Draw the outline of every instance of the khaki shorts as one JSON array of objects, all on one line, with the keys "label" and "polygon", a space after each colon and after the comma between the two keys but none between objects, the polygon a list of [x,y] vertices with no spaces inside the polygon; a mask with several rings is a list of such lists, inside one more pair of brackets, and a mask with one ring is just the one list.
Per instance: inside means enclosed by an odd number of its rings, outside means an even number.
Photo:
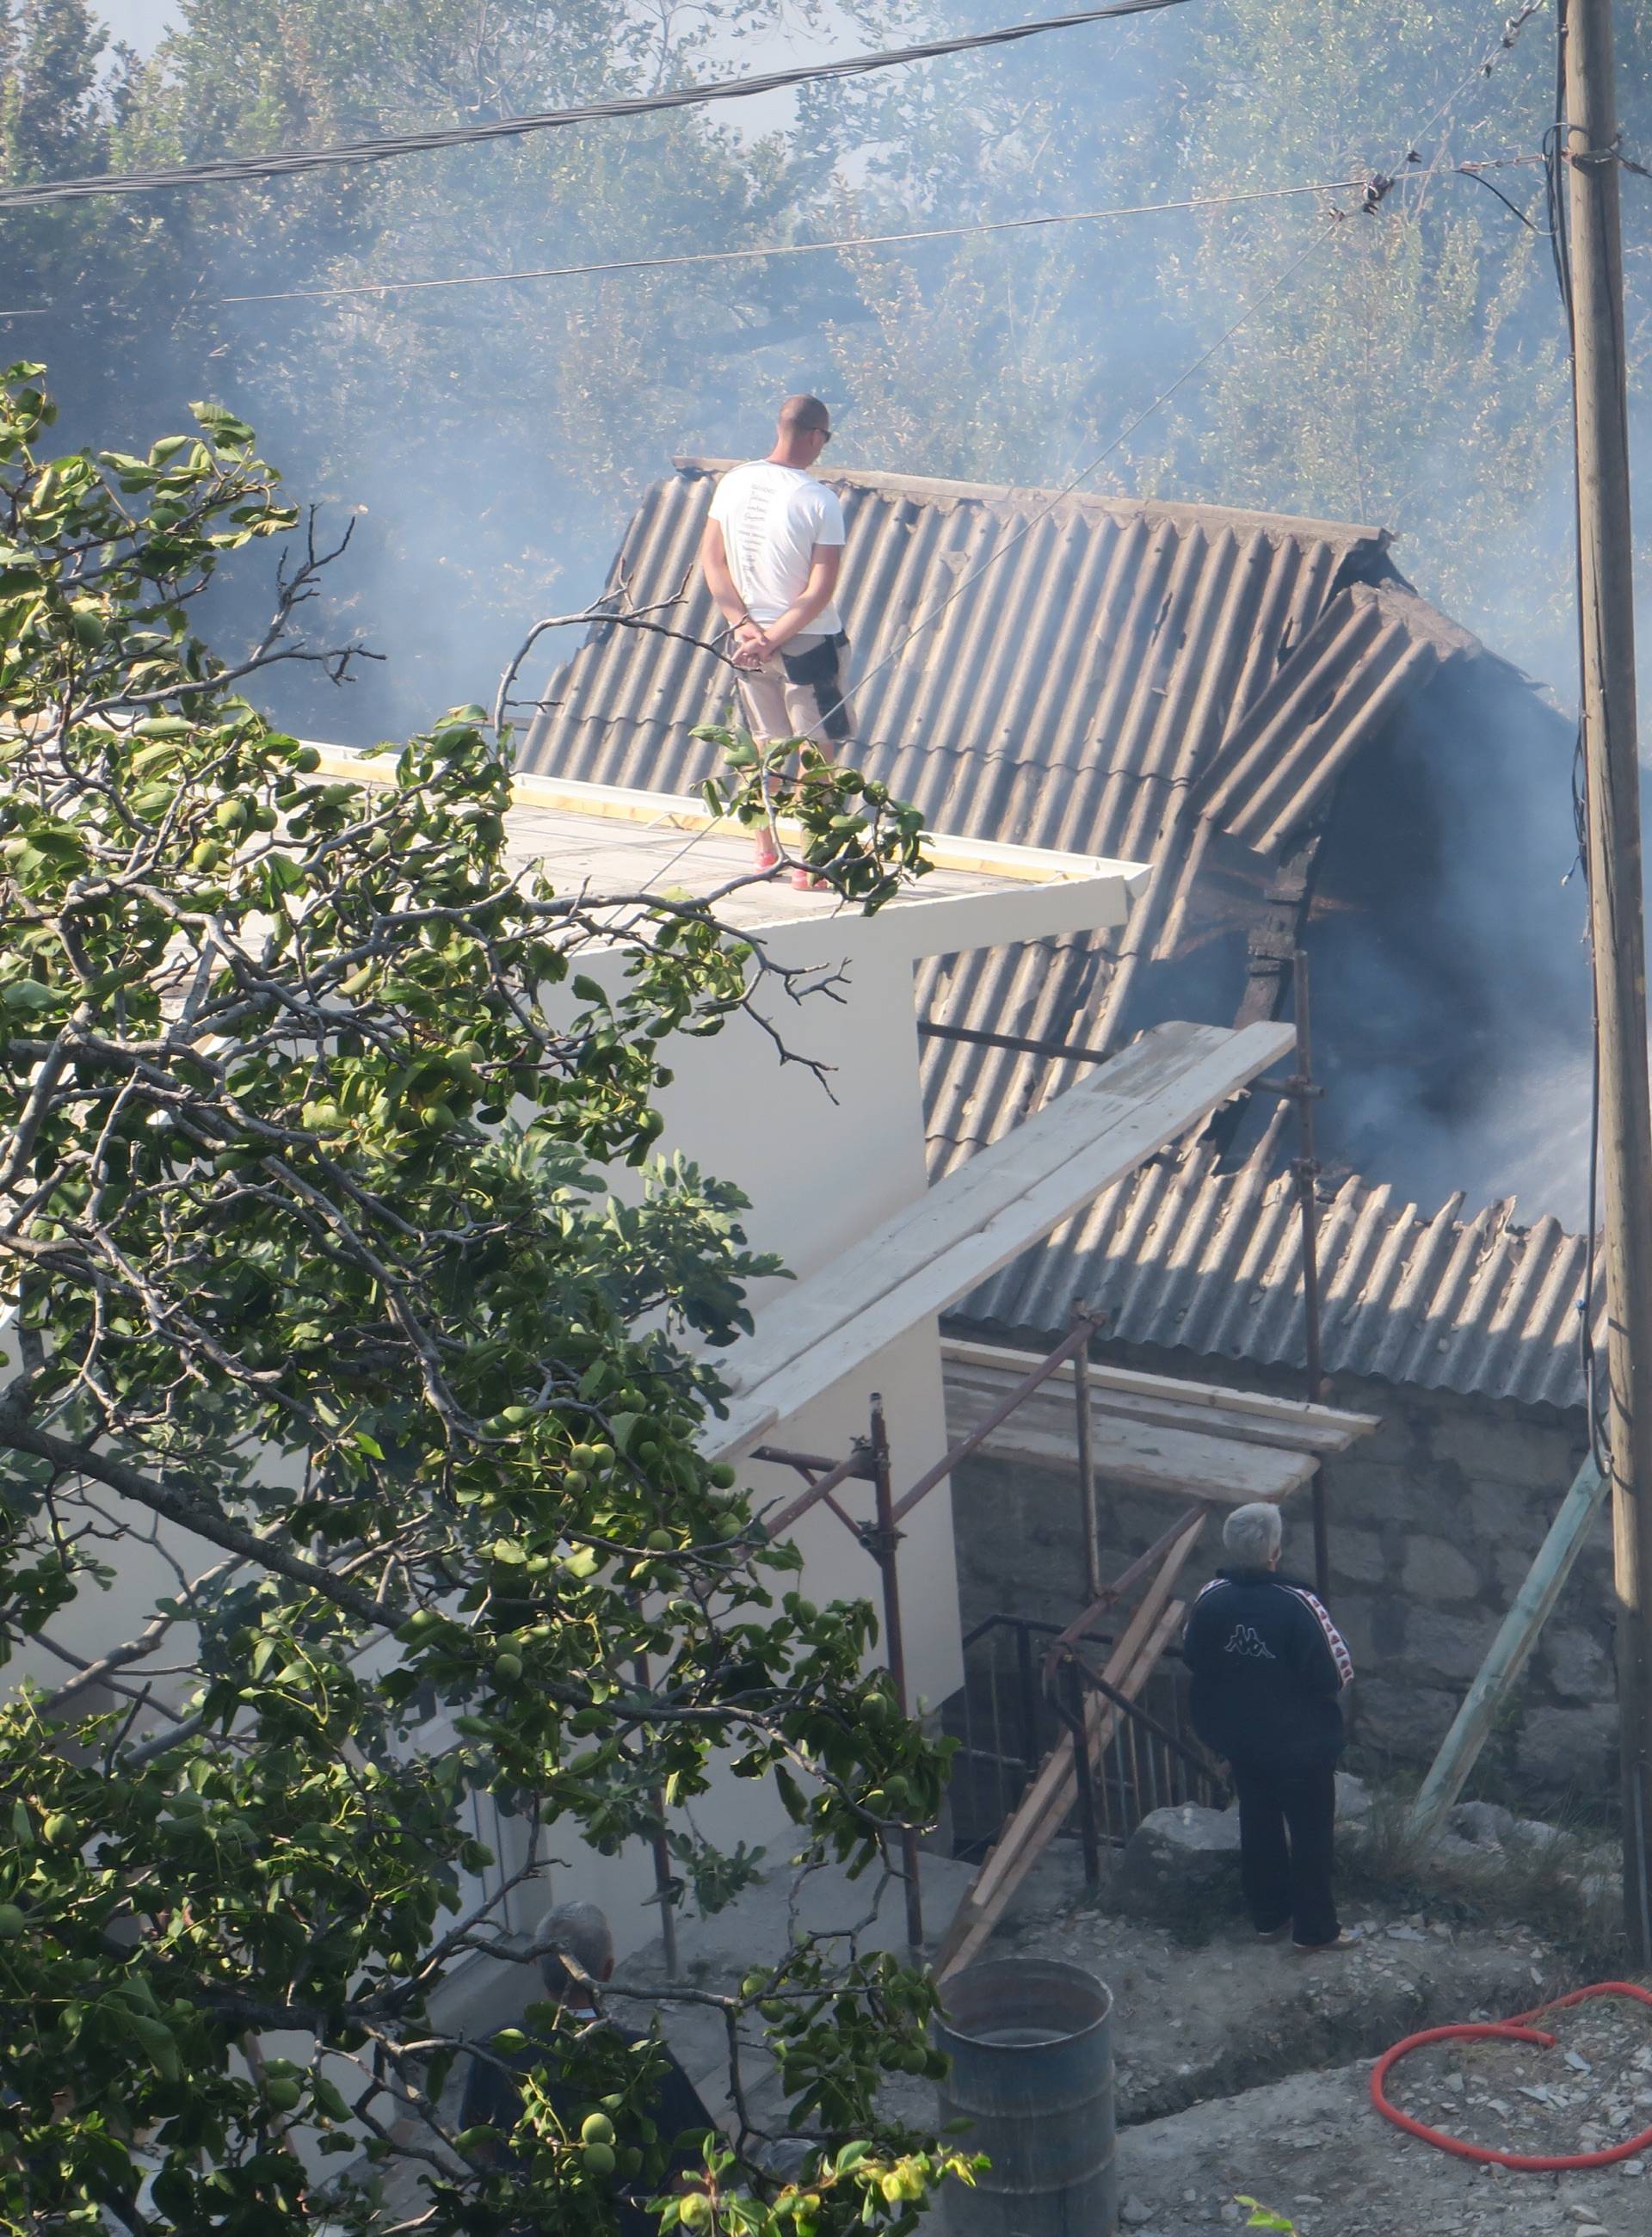
[{"label": "khaki shorts", "polygon": [[[737,670],[739,694],[752,737],[766,742],[801,736],[823,744],[843,742],[850,734],[843,645],[818,634],[803,633],[789,642],[784,652],[795,660],[814,653],[823,676],[820,681],[796,683],[787,674],[783,654],[776,653],[759,669]],[[829,660],[818,659],[818,648],[829,647]]]}]

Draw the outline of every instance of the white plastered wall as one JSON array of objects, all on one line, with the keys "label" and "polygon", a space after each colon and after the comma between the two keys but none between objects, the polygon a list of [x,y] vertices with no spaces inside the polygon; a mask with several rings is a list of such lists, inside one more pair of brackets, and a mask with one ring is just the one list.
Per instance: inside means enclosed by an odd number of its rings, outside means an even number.
[{"label": "white plastered wall", "polygon": [[[817,988],[795,1001],[773,978],[760,990],[760,1005],[788,1050],[828,1067],[829,1089],[805,1063],[782,1062],[771,1037],[750,1018],[734,1017],[717,1036],[671,1043],[671,1084],[659,1098],[666,1125],[659,1151],[680,1151],[711,1174],[735,1180],[752,1201],[743,1224],[753,1248],[777,1253],[795,1277],[809,1276],[923,1193],[927,1184],[910,947],[891,918],[847,917],[777,926],[762,936],[773,960],[810,972]],[[938,1329],[933,1321],[915,1328],[775,1430],[770,1442],[837,1458],[867,1429],[871,1393],[883,1396],[897,1495],[947,1449]],[[899,1561],[909,1685],[914,1706],[937,1706],[962,1680],[950,1489],[942,1482],[908,1519]],[[591,1898],[608,1910],[622,1956],[658,1933],[651,1858],[639,1843],[612,1858],[559,1845],[565,1858],[543,1901]],[[814,1600],[879,1599],[879,1574],[869,1555],[823,1506],[805,1515],[789,1534],[803,1557],[802,1574],[779,1581]],[[697,1827],[725,1851],[742,1840],[780,1857],[793,1833],[770,1785],[720,1775],[692,1814]],[[785,1503],[803,1488],[803,1478],[785,1467],[748,1461],[740,1466],[760,1508]],[[618,954],[583,960],[582,971],[611,987],[624,977]],[[856,1519],[869,1518],[869,1485],[849,1482],[838,1499]],[[784,1286],[777,1278],[753,1285],[753,1308]]]},{"label": "white plastered wall", "polygon": [[[1103,894],[1090,879],[1062,886],[1027,884],[882,912],[789,919],[760,934],[770,958],[806,973],[800,1001],[773,977],[763,984],[757,1002],[795,1062],[783,1062],[775,1039],[750,1018],[737,1016],[710,1039],[678,1038],[668,1046],[673,1079],[660,1099],[667,1124],[658,1148],[681,1151],[713,1175],[735,1180],[752,1201],[744,1225],[755,1249],[775,1251],[797,1277],[814,1273],[924,1192],[926,1176],[911,963],[922,953],[1017,940],[1075,922],[1116,921],[1127,905],[1122,881]],[[933,1320],[913,1328],[771,1433],[770,1442],[836,1457],[866,1430],[871,1393],[884,1398],[897,1495],[946,1450],[938,1330]],[[899,1564],[909,1691],[915,1707],[936,1707],[962,1680],[949,1485],[941,1482],[907,1521]],[[557,1841],[562,1861],[545,1888],[516,1894],[506,1923],[520,1929],[549,1901],[588,1895],[611,1911],[622,1954],[657,1932],[651,1858],[640,1843],[607,1858]],[[160,1554],[136,1546],[122,1554],[114,1590],[87,1589],[54,1620],[53,1631],[89,1659],[139,1630],[176,1579]],[[802,1520],[792,1534],[804,1561],[796,1586],[810,1599],[878,1598],[878,1575],[870,1557],[833,1514],[821,1508]],[[763,1843],[773,1855],[790,1834],[770,1786],[720,1774],[694,1818],[720,1848]],[[790,1499],[803,1482],[792,1470],[750,1462],[743,1469],[763,1507]],[[519,1855],[520,1832],[484,1806],[481,1831],[508,1872]],[[2,1679],[62,1683],[63,1667],[34,1650]],[[215,1551],[175,1532],[167,1543],[190,1575],[213,1564]],[[617,987],[625,976],[623,950],[582,956],[585,974]],[[839,1501],[858,1520],[867,1516],[869,1487],[846,1485]],[[754,1307],[782,1288],[778,1279],[754,1285]],[[612,1184],[629,1193],[636,1177],[621,1168]],[[440,1722],[421,1735],[427,1745],[441,1745]]]}]

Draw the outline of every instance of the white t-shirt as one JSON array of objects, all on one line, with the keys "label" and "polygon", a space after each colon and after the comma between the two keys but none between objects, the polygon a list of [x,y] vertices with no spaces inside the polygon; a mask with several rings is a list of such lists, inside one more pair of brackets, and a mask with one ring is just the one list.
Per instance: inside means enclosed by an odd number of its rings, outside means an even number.
[{"label": "white t-shirt", "polygon": [[[806,586],[816,546],[841,546],[846,539],[843,510],[837,496],[806,471],[759,459],[736,466],[724,474],[713,496],[710,515],[723,529],[725,553],[734,584],[755,620],[767,626],[786,611]],[[808,634],[837,634],[843,627],[834,603],[808,624]]]}]

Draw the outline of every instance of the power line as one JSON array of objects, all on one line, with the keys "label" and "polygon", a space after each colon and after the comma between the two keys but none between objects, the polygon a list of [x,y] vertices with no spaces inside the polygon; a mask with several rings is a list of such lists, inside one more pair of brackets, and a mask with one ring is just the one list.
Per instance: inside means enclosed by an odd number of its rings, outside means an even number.
[{"label": "power line", "polygon": [[1515,47],[1527,23],[1544,8],[1547,0],[1526,0],[1506,19],[1498,39],[1463,80],[1445,97],[1411,138],[1411,144],[1429,135],[1469,89],[1479,81],[1490,76],[1505,55]]},{"label": "power line", "polygon": [[226,305],[332,299],[664,268],[775,258],[1119,219],[1160,213],[1213,208],[1320,193],[1353,190],[1364,187],[1365,179],[1357,177],[1213,196],[1060,213],[876,234],[562,266],[241,294],[221,299]]},{"label": "power line", "polygon": [[[1335,231],[1344,214],[1338,211],[1300,254],[1286,265],[1213,343],[1146,406],[1108,445],[1057,491],[969,575],[961,578],[854,686],[856,690],[898,658],[909,644],[1067,497],[1215,356],[1270,300],[1279,294]],[[1394,158],[1393,175],[1377,175],[1365,181],[1365,209],[1373,213],[1404,178],[1423,180],[1459,169],[1466,174],[1486,166],[1432,164],[1408,173],[1401,168],[1406,159],[1415,160],[1415,144],[1444,117],[1476,80],[1490,75],[1503,52],[1513,47],[1526,23],[1541,10],[1544,0],[1528,0],[1505,21],[1499,43],[1435,110],[1422,131],[1412,135]],[[706,835],[696,832],[649,883],[653,884]],[[849,703],[847,692],[833,708],[824,710],[822,720]]]},{"label": "power line", "polygon": [[293,175],[334,165],[357,166],[400,156],[517,137],[565,126],[630,117],[762,95],[810,82],[846,79],[896,67],[1019,42],[1039,35],[1186,4],[1187,0],[1108,0],[1108,4],[980,32],[774,72],[467,125],[408,133],[324,147],[217,160],[164,170],[99,175],[0,188],[0,208],[35,208],[55,201]]},{"label": "power line", "polygon": [[[995,548],[972,573],[960,578],[944,597],[923,615],[884,657],[856,682],[856,691],[898,657],[909,643],[1069,496],[1191,379],[1232,339],[1266,302],[1278,294],[1344,221],[1343,214],[1335,212],[1322,230],[1240,313],[1216,340],[1147,404],[1110,442],[1022,523],[1016,531]],[[1380,187],[1379,201],[1399,181],[1391,179],[1385,181],[1359,181],[1355,183]],[[1477,167],[1451,167],[1467,171]],[[847,705],[848,694],[837,705]]]},{"label": "power line", "polygon": [[[1161,214],[1226,208],[1298,196],[1367,188],[1373,182],[1369,175],[1159,202],[1112,207],[867,235],[570,265],[240,294],[220,299],[223,305],[329,300],[626,272],[656,270],[912,243]],[[1470,176],[1506,201],[1508,198],[1480,174],[1495,168],[1539,167],[1541,156],[1514,155],[1464,162],[1432,175]],[[1407,185],[1424,175],[1404,173],[1395,183]],[[1511,202],[1516,215],[1530,223]]]},{"label": "power line", "polygon": [[1239,316],[1097,453],[1021,524],[1015,531],[991,551],[973,572],[960,578],[944,597],[921,617],[886,656],[857,679],[856,690],[895,661],[908,645],[990,569],[1047,518],[1210,361],[1274,295],[1278,294],[1331,237],[1343,220],[1335,215],[1311,241],[1241,311]]}]

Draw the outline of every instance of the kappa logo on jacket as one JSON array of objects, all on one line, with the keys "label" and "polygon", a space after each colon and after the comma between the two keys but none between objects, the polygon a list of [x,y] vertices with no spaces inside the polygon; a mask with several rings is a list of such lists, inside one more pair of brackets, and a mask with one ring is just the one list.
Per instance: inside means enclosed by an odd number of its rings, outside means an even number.
[{"label": "kappa logo on jacket", "polygon": [[1252,1626],[1240,1623],[1236,1625],[1223,1653],[1258,1660],[1278,1660]]}]

